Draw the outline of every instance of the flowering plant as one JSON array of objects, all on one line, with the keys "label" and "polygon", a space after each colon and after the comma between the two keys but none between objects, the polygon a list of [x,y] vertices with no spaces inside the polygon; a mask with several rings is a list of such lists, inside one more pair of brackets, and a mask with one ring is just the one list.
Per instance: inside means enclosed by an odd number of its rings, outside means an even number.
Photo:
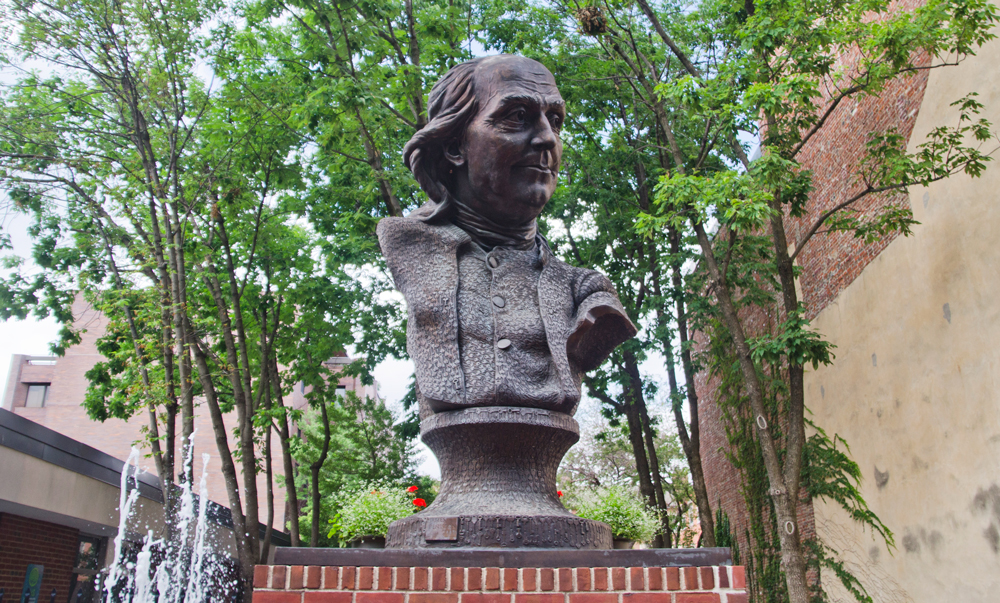
[{"label": "flowering plant", "polygon": [[338,538],[341,547],[345,546],[351,541],[363,536],[385,536],[391,523],[414,513],[419,506],[412,498],[413,490],[375,485],[370,485],[365,487],[341,492],[337,497],[341,501],[340,511],[330,522],[332,526],[328,536]]},{"label": "flowering plant", "polygon": [[648,507],[638,495],[621,486],[612,486],[575,497],[576,514],[581,517],[605,523],[611,527],[613,538],[640,541],[650,541],[662,528],[656,512]]}]

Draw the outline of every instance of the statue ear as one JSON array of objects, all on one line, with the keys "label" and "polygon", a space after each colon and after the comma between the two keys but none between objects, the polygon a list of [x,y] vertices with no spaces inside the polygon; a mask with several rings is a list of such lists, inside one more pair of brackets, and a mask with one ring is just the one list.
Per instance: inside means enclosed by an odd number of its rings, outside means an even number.
[{"label": "statue ear", "polygon": [[464,151],[461,144],[457,139],[451,142],[444,148],[443,153],[444,158],[452,165],[456,167],[464,166],[465,162]]}]

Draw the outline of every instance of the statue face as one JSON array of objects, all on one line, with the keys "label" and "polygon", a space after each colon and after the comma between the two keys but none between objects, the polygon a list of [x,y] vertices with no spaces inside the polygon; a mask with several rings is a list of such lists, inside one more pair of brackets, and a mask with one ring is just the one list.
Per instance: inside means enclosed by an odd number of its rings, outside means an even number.
[{"label": "statue face", "polygon": [[462,203],[498,224],[509,226],[524,225],[537,217],[555,190],[562,153],[562,145],[559,134],[565,115],[565,104],[557,89],[553,75],[541,64],[523,57],[502,56],[484,62],[478,69],[475,82],[479,111],[467,127],[463,141],[447,148],[444,155],[455,167],[455,195]]}]

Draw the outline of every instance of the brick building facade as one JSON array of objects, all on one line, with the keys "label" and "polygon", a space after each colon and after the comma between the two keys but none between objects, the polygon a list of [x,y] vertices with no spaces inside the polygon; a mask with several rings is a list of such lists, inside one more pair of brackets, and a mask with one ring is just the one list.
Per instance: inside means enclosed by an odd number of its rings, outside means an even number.
[{"label": "brick building facade", "polygon": [[6,594],[6,600],[19,599],[28,564],[44,565],[38,603],[50,601],[55,590],[55,601],[62,603],[69,600],[75,576],[73,570],[76,564],[79,547],[79,530],[69,527],[47,522],[30,519],[7,513],[0,513],[0,587]]},{"label": "brick building facade", "polygon": [[[786,234],[790,242],[801,240],[817,217],[864,188],[851,172],[862,156],[869,133],[894,128],[909,141],[927,84],[927,72],[919,72],[913,76],[893,81],[878,97],[866,97],[843,102],[833,112],[825,126],[801,151],[800,160],[803,167],[813,171],[815,188],[810,197],[808,213],[798,218],[786,217]],[[859,276],[866,266],[898,236],[894,233],[870,244],[848,233],[840,232],[815,236],[795,260],[801,271],[798,281],[800,301],[806,304],[806,319],[813,319]],[[710,500],[721,505],[733,523],[735,535],[742,540],[747,527],[746,510],[741,493],[740,476],[725,457],[726,437],[719,409],[715,404],[717,384],[703,372],[696,376],[696,388],[699,394],[699,411],[702,422],[701,449]],[[858,209],[866,213],[891,204],[909,203],[906,193],[872,195],[859,203]],[[743,313],[749,335],[761,334],[776,326],[774,317],[761,312]],[[799,507],[800,528],[805,538],[816,536],[811,502],[803,500]],[[844,61],[849,63],[855,58],[847,54]]]},{"label": "brick building facade", "polygon": [[[128,459],[133,445],[148,451],[143,429],[148,425],[148,414],[141,412],[127,421],[116,419],[99,422],[91,420],[82,404],[89,382],[84,374],[103,358],[97,350],[96,341],[105,334],[105,318],[79,297],[73,306],[76,327],[84,330],[80,344],[69,347],[63,357],[13,356],[1,407],[120,459]],[[229,503],[211,420],[204,404],[196,404],[194,451],[197,459],[204,452],[210,455],[207,480],[210,499],[227,507]],[[274,490],[275,504],[275,528],[284,531],[286,522],[285,494],[282,482],[276,481]],[[345,377],[339,380],[339,388],[356,392],[361,397],[377,397],[377,385],[365,386],[357,377]],[[307,409],[307,388],[298,384],[286,399],[286,404],[297,410]],[[326,363],[332,371],[352,360],[345,355],[329,359]],[[235,412],[225,415],[230,441],[233,446],[232,428],[235,424]],[[262,472],[258,477],[258,493],[266,492],[266,477]],[[155,473],[151,458],[142,462],[144,469]],[[200,480],[201,463],[194,462],[195,481]],[[265,516],[263,495],[261,495],[261,517]]]}]

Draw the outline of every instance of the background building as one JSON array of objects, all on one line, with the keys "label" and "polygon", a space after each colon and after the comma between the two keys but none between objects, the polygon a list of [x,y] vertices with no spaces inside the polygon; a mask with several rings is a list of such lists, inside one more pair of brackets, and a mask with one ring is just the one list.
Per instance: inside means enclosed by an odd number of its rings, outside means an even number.
[{"label": "background building", "polygon": [[[0,587],[7,601],[19,601],[29,565],[41,566],[39,601],[90,603],[99,601],[93,592],[102,570],[110,566],[114,555],[112,540],[118,533],[120,519],[118,509],[123,461],[6,410],[0,410]],[[137,551],[145,529],[158,533],[163,524],[163,498],[158,477],[144,472],[138,476],[139,497],[124,533],[125,548]],[[209,536],[214,552],[229,556],[233,560],[230,565],[235,571],[235,544],[232,534],[232,521],[227,507],[210,502],[207,511]],[[288,536],[277,532],[272,535],[272,544],[289,546]]]},{"label": "background building", "polygon": [[[1000,164],[993,160],[979,179],[960,174],[927,187],[913,187],[905,197],[919,223],[910,237],[894,237],[869,245],[846,234],[813,240],[797,261],[802,270],[799,284],[813,327],[836,346],[834,365],[805,372],[806,404],[818,426],[845,438],[864,474],[861,490],[870,507],[896,535],[897,550],[891,551],[851,521],[837,505],[804,504],[802,534],[816,533],[844,555],[849,569],[861,578],[875,602],[994,602],[1000,587],[1000,345]],[[910,152],[925,140],[932,127],[957,124],[958,111],[950,103],[975,90],[986,107],[983,117],[1000,126],[1000,41],[993,40],[959,66],[927,71],[893,84],[876,97],[840,105],[827,128],[807,145],[805,164],[816,172],[812,212],[796,226],[803,229],[821,210],[833,206],[853,181],[851,171],[869,132],[894,126],[907,137]],[[723,454],[726,443],[710,383],[702,376],[697,385],[701,394],[702,450],[710,498],[729,514],[739,535],[745,526],[745,513],[737,475]],[[823,581],[833,601],[853,601],[831,577]],[[789,238],[803,234],[791,227]],[[994,151],[995,139],[982,150]]]},{"label": "background building", "polygon": [[[92,447],[117,459],[127,459],[134,445],[148,452],[143,430],[148,424],[148,414],[140,413],[128,420],[110,419],[104,423],[91,420],[82,404],[89,383],[84,374],[102,358],[95,344],[105,331],[105,318],[79,297],[73,307],[76,327],[85,329],[80,343],[69,348],[63,357],[13,355],[2,404],[3,409]],[[195,408],[195,459],[200,459],[202,453],[208,453],[211,458],[207,469],[209,498],[227,508],[229,503],[210,417],[204,405]],[[275,529],[286,531],[286,510],[283,480],[276,477],[274,490],[275,504]],[[377,398],[377,385],[364,385],[356,377],[344,377],[339,380],[338,389],[355,391],[359,397]],[[296,409],[308,408],[306,395],[310,389],[300,384],[296,385],[285,403]],[[329,359],[326,363],[332,371],[352,361],[345,355]],[[232,427],[236,422],[235,412],[225,415],[232,443]],[[153,459],[145,458],[140,466],[155,475]],[[275,444],[275,473],[281,474],[280,454]],[[262,472],[258,477],[258,492],[265,493],[265,476]],[[200,478],[202,463],[197,461],[193,463],[196,483]],[[7,498],[6,486],[0,481],[0,499]],[[261,517],[265,517],[264,499],[261,495]]]}]

